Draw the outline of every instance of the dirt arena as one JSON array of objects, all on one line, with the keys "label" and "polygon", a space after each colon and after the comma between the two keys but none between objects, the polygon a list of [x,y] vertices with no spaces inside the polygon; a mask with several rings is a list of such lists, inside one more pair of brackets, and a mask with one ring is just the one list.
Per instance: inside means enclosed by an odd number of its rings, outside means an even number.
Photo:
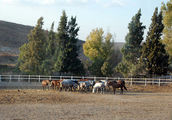
[{"label": "dirt arena", "polygon": [[102,95],[100,94],[69,92],[61,92],[50,90],[42,91],[44,90],[15,90],[0,90],[0,120],[172,120],[172,87],[143,87],[145,86],[139,87],[134,86],[130,87],[128,92],[124,92],[124,95],[120,95],[118,90],[116,95],[110,94],[106,94]]}]

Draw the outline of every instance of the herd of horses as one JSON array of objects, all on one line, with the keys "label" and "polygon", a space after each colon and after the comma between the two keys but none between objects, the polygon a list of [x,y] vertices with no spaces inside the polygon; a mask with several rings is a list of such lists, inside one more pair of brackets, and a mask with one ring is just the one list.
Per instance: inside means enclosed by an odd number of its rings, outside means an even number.
[{"label": "herd of horses", "polygon": [[123,80],[112,81],[104,80],[96,81],[85,79],[74,80],[72,79],[62,79],[60,80],[43,80],[42,83],[42,87],[44,91],[48,86],[48,89],[53,88],[55,90],[63,91],[61,90],[70,91],[81,91],[85,92],[92,91],[90,92],[95,93],[97,92],[98,94],[99,90],[101,94],[102,93],[103,95],[105,90],[109,90],[111,87],[113,90],[114,95],[116,91],[116,88],[120,88],[121,90],[121,92],[119,93],[123,94],[123,90],[124,88],[127,92],[127,89],[125,85],[125,81]]}]

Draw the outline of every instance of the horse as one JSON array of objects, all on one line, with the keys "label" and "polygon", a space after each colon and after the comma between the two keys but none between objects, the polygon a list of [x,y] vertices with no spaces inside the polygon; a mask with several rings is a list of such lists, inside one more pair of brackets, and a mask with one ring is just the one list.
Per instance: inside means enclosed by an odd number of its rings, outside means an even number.
[{"label": "horse", "polygon": [[50,85],[50,81],[48,80],[43,80],[42,83],[42,87],[44,91],[46,88],[47,85],[49,90]]},{"label": "horse", "polygon": [[72,91],[72,88],[75,92],[79,84],[78,81],[69,79],[64,79],[61,83],[61,89],[59,90],[65,89],[65,92],[68,88],[69,91]]},{"label": "horse", "polygon": [[93,87],[95,83],[94,81],[86,79],[80,79],[79,81],[78,90],[85,91],[86,92],[93,88]]},{"label": "horse", "polygon": [[95,93],[97,89],[97,94],[99,89],[100,89],[102,94],[104,94],[105,87],[107,86],[107,80],[103,80],[97,83],[95,83],[95,85],[93,87],[92,93]]},{"label": "horse", "polygon": [[51,86],[54,90],[59,89],[60,89],[60,83],[64,80],[52,80],[51,82]]},{"label": "horse", "polygon": [[88,81],[88,79],[85,79],[83,78],[78,80],[80,81],[78,82],[83,81]]},{"label": "horse", "polygon": [[119,94],[123,94],[123,87],[127,92],[127,89],[125,85],[125,81],[123,80],[118,80],[116,81],[108,81],[107,85],[110,86],[112,86],[114,94],[115,94],[116,90],[116,88],[121,88],[121,93]]},{"label": "horse", "polygon": [[83,91],[85,91],[86,93],[87,86],[85,81],[80,81],[78,86],[78,90]]}]

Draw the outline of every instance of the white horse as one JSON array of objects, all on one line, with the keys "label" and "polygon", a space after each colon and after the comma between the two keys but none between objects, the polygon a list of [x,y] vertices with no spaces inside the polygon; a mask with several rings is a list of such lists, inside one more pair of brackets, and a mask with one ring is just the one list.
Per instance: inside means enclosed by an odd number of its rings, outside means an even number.
[{"label": "white horse", "polygon": [[97,90],[97,94],[99,89],[100,89],[102,94],[104,94],[105,87],[107,86],[107,80],[101,80],[100,82],[96,83],[93,87],[92,93],[95,93]]}]

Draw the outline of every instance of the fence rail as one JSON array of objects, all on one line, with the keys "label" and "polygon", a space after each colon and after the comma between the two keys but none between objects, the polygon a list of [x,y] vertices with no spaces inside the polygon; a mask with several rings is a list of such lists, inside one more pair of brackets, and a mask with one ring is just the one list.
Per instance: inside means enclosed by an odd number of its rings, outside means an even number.
[{"label": "fence rail", "polygon": [[51,80],[68,79],[73,79],[77,80],[82,79],[86,79],[98,81],[101,80],[121,80],[119,79],[125,80],[126,83],[130,85],[137,84],[143,85],[147,86],[148,84],[153,85],[158,85],[160,86],[164,84],[172,84],[172,78],[170,77],[167,78],[169,79],[163,78],[126,78],[108,77],[97,77],[79,76],[54,76],[36,75],[0,75],[0,88],[9,87],[29,87],[27,88],[33,87],[33,88],[37,87],[41,87],[41,84],[42,80]]}]

